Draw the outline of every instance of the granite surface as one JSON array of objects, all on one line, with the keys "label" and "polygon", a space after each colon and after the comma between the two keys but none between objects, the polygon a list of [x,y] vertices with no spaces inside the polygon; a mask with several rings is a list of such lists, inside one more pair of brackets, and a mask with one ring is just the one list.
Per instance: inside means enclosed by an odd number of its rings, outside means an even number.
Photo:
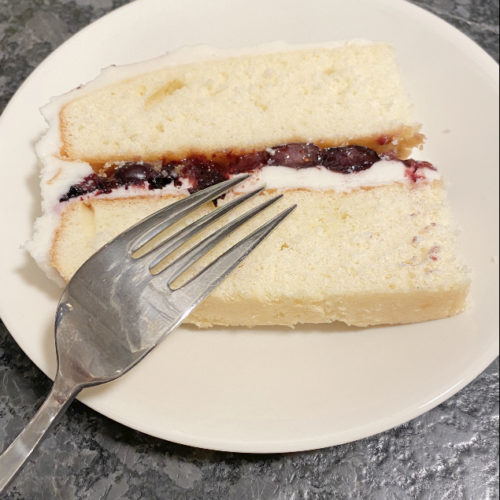
[{"label": "granite surface", "polygon": [[[498,359],[474,381],[455,396],[428,413],[398,428],[357,442],[316,451],[273,455],[250,455],[207,451],[162,441],[134,431],[103,417],[78,402],[73,404],[5,495],[6,499],[150,499],[159,498],[220,499],[314,499],[318,498],[427,499],[496,499],[499,494],[498,471]],[[52,50],[78,30],[109,11],[127,2],[123,0],[0,0],[0,112],[26,77]],[[50,381],[28,360],[0,322],[0,450],[22,429],[49,391]],[[498,60],[498,2],[493,0],[413,0],[419,5],[442,17],[466,33]]]}]

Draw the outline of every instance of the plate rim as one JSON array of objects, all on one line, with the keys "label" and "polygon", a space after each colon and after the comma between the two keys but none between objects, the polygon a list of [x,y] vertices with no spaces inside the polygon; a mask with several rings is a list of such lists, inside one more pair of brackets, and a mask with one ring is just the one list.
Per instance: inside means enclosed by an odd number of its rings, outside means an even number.
[{"label": "plate rim", "polygon": [[[358,427],[346,434],[356,434],[339,440],[334,432],[330,438],[307,438],[295,441],[294,444],[268,441],[257,446],[248,447],[246,442],[236,443],[236,450],[234,440],[223,445],[212,443],[210,439],[205,440],[180,434],[178,438],[161,436],[155,431],[139,427],[122,416],[116,415],[109,409],[105,412],[84,401],[86,405],[104,415],[126,426],[159,438],[174,441],[186,445],[224,451],[259,453],[277,453],[315,449],[349,442],[373,435],[402,424],[432,409],[455,394],[468,384],[493,362],[498,355],[498,341],[493,341],[481,357],[475,360],[458,383],[444,391],[439,397],[418,408],[401,410],[398,418],[384,418],[377,425],[369,424],[371,430],[367,433],[362,431],[367,425]],[[491,80],[498,85],[498,63],[476,42],[443,19],[415,4],[398,0],[376,0],[381,3],[407,8],[416,12],[430,22],[446,27],[446,34],[450,33],[450,38],[460,37],[460,42],[466,45]],[[104,23],[120,11],[137,9],[148,3],[158,3],[158,0],[136,0],[111,11],[78,31],[55,49],[35,68],[19,87],[9,101],[0,117],[0,133],[10,111],[22,94],[24,88],[34,80],[47,62],[65,48],[67,44],[83,36],[98,23]],[[13,333],[16,329],[14,320],[0,300],[0,316],[11,336],[19,347],[34,364],[50,378],[52,378],[45,369],[38,365],[30,356],[25,342],[20,341]],[[297,447],[297,442],[304,443]]]}]

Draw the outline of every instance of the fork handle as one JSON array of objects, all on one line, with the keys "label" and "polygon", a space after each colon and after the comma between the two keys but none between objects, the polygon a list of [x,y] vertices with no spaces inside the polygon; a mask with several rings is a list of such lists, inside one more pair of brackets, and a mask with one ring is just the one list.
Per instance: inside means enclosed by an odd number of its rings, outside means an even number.
[{"label": "fork handle", "polygon": [[56,377],[54,384],[47,398],[34,416],[24,429],[10,445],[0,456],[0,496],[22,467],[52,426],[63,413],[71,402],[83,387],[74,384],[70,384],[62,379],[62,377]]}]

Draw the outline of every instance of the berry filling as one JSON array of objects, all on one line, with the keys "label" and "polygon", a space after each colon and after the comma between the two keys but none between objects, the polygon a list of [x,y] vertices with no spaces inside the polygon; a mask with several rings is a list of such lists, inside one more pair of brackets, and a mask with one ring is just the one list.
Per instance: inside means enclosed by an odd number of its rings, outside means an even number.
[{"label": "berry filling", "polygon": [[[314,144],[306,143],[289,143],[259,151],[237,155],[232,153],[218,153],[209,157],[202,155],[193,155],[181,160],[164,160],[156,162],[117,162],[107,166],[100,174],[95,173],[86,177],[79,183],[71,186],[66,194],[59,199],[62,202],[91,193],[99,194],[108,193],[117,187],[146,186],[151,190],[160,189],[171,184],[178,187],[183,184],[181,179],[188,179],[192,185],[188,190],[192,193],[230,178],[231,175],[242,173],[251,173],[266,166],[281,166],[298,169],[320,166],[332,171],[344,174],[350,174],[370,168],[378,160],[394,160],[398,158],[392,153],[378,154],[373,150],[363,146],[349,146],[321,148]],[[424,177],[419,168],[435,168],[429,163],[411,159],[402,161],[406,167],[406,174],[414,183]]]}]

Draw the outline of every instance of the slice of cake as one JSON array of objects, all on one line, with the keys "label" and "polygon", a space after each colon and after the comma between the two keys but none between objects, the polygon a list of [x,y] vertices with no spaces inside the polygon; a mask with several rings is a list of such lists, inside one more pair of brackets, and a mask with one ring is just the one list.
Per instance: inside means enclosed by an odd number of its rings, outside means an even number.
[{"label": "slice of cake", "polygon": [[[358,41],[295,47],[280,44],[239,51],[220,51],[205,47],[178,51],[147,63],[106,70],[98,79],[56,100],[43,110],[50,128],[36,149],[42,162],[43,216],[37,221],[30,251],[45,270],[67,282],[84,260],[122,230],[161,207],[202,188],[247,171],[254,175],[217,203],[224,203],[238,193],[265,182],[266,190],[240,210],[280,190],[285,196],[266,215],[297,202],[297,210],[246,259],[187,319],[199,325],[286,325],[340,321],[359,326],[420,321],[450,316],[463,310],[469,283],[462,261],[457,257],[455,237],[441,178],[432,164],[406,159],[412,148],[421,145],[423,138],[400,80],[392,49],[385,44]],[[224,244],[230,246],[241,235],[236,234]],[[192,216],[214,209],[212,203]]]}]

